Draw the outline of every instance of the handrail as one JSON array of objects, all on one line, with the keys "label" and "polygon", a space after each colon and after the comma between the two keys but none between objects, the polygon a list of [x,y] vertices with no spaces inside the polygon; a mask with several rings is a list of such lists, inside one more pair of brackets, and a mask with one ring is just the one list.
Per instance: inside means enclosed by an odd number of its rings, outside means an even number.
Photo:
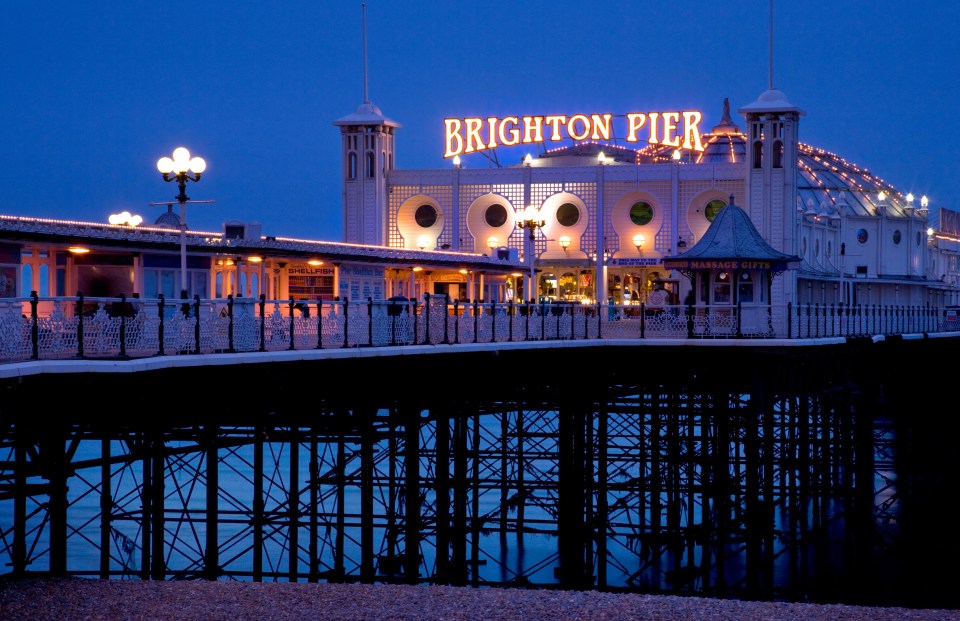
[{"label": "handrail", "polygon": [[74,358],[138,358],[174,354],[236,353],[304,349],[398,346],[413,344],[449,345],[506,341],[575,340],[582,322],[583,338],[612,339],[714,338],[745,339],[811,339],[960,331],[956,314],[931,305],[871,305],[789,304],[782,308],[758,304],[716,305],[671,305],[655,308],[644,305],[585,305],[562,302],[531,301],[518,304],[449,299],[446,295],[426,296],[422,305],[415,300],[375,300],[370,298],[359,304],[345,300],[274,300],[234,297],[203,299],[195,295],[191,303],[168,304],[165,298],[88,297],[79,291],[76,296],[41,297],[34,292],[27,298],[0,298],[0,362]]}]

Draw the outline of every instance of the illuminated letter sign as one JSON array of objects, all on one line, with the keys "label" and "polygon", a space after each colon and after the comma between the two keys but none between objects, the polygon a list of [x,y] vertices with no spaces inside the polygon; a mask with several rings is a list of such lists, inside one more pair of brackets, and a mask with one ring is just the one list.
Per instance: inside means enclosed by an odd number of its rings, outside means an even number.
[{"label": "illuminated letter sign", "polygon": [[[524,116],[450,118],[444,119],[445,133],[444,158],[505,146],[560,141],[568,139],[576,142],[586,140],[610,140],[613,114],[586,114],[578,113],[571,115]],[[623,115],[626,120],[625,142],[645,142],[651,145],[658,144],[703,152],[699,127],[703,116],[699,111],[652,112],[633,112]],[[645,129],[645,137],[639,134]]]}]

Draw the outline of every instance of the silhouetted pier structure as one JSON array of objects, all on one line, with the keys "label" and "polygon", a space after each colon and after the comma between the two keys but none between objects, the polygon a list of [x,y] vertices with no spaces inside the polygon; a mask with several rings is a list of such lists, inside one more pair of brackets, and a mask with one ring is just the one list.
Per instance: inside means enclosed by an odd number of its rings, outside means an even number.
[{"label": "silhouetted pier structure", "polygon": [[91,361],[0,379],[0,558],[8,573],[139,579],[214,579],[388,582],[527,586],[799,600],[876,602],[885,598],[932,597],[948,580],[921,563],[934,545],[948,555],[958,544],[941,541],[923,515],[959,477],[944,444],[955,439],[957,422],[944,419],[938,397],[925,387],[949,382],[948,366],[934,364],[955,354],[958,337],[946,334],[768,343],[758,340],[691,340],[684,344],[590,340],[414,346]]}]

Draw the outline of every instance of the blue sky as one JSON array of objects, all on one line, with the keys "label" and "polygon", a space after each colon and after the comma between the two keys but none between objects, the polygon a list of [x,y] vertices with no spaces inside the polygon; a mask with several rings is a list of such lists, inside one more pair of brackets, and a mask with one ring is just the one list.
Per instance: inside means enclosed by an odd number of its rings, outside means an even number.
[{"label": "blue sky", "polygon": [[[187,186],[190,198],[217,202],[187,207],[189,228],[218,232],[226,219],[261,223],[263,234],[337,241],[342,238],[339,133],[333,121],[352,112],[363,100],[362,12],[359,0],[188,2],[5,0],[0,28],[0,74],[4,88],[0,103],[0,213],[105,222],[110,214],[128,210],[151,222],[165,209],[147,203],[173,200],[178,190],[155,171],[156,160],[183,145],[208,162],[201,182]],[[769,0],[661,2],[535,0],[367,1],[366,6],[369,99],[403,127],[398,130],[396,164],[400,169],[445,168],[443,118],[699,109],[707,130],[718,122],[725,96],[735,112],[767,89],[769,77]],[[960,18],[960,3],[936,1],[813,1],[792,3],[774,2],[773,84],[806,113],[800,125],[800,141],[838,154],[906,192],[929,196],[932,207],[960,208],[951,192],[960,185],[953,141],[960,102],[960,40],[951,33]],[[496,156],[503,165],[519,162],[527,147],[501,148]],[[476,153],[463,160],[466,167],[489,167],[488,159]]]}]

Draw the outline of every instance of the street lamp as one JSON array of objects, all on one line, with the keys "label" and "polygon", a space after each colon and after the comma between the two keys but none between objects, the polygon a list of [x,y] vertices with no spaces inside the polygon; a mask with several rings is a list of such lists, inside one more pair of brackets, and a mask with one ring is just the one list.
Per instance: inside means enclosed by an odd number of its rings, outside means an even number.
[{"label": "street lamp", "polygon": [[173,151],[173,158],[163,157],[157,161],[157,168],[166,182],[177,181],[179,189],[179,194],[176,198],[180,206],[180,215],[179,219],[180,229],[181,279],[181,298],[186,299],[188,294],[187,281],[186,239],[185,205],[190,198],[186,196],[185,189],[187,181],[198,182],[206,168],[206,162],[200,157],[191,157],[187,148],[179,147]]},{"label": "street lamp", "polygon": [[530,269],[530,285],[531,301],[536,300],[536,281],[535,277],[534,244],[537,229],[545,226],[545,221],[540,218],[539,211],[535,206],[529,204],[517,222],[518,227],[528,230],[528,234]]}]

